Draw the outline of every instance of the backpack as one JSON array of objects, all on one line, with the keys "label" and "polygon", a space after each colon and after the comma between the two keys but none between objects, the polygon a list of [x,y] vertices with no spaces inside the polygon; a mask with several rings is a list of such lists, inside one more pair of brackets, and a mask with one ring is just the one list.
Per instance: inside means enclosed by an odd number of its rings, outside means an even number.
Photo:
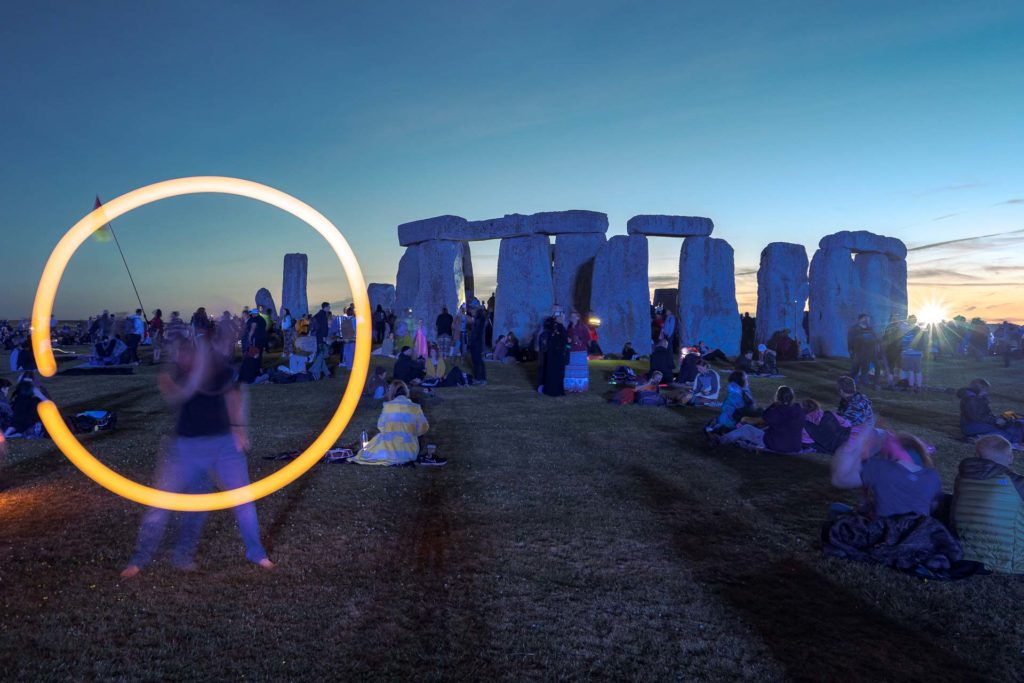
[{"label": "backpack", "polygon": [[72,419],[72,428],[77,433],[88,433],[102,431],[112,430],[116,428],[117,418],[117,413],[110,411],[86,411],[76,414]]},{"label": "backpack", "polygon": [[635,373],[629,366],[620,366],[615,369],[611,375],[611,383],[618,384],[635,384],[637,380]]}]

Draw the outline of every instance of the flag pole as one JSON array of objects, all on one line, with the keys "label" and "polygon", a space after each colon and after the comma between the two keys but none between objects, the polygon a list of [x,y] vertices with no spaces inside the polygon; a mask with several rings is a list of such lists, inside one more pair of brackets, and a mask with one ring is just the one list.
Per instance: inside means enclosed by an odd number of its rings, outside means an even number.
[{"label": "flag pole", "polygon": [[[126,269],[135,294],[143,313],[144,320],[149,320],[133,277],[118,239],[112,225],[112,221],[108,221],[106,226],[110,231]],[[97,208],[102,205],[97,195],[96,200]]]}]

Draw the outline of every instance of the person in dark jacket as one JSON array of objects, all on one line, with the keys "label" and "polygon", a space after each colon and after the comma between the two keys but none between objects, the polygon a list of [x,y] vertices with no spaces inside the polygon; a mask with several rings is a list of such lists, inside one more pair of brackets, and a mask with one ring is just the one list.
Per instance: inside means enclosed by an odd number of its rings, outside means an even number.
[{"label": "person in dark jacket", "polygon": [[394,379],[402,381],[409,385],[415,385],[420,383],[425,375],[424,367],[412,357],[412,349],[408,346],[404,346],[396,360],[393,370]]},{"label": "person in dark jacket", "polygon": [[1021,443],[1024,439],[1024,424],[1018,420],[1010,420],[994,415],[989,404],[988,392],[991,386],[989,382],[981,377],[971,381],[968,387],[960,389],[957,393],[960,403],[960,428],[965,437],[970,437],[991,434],[996,434],[1005,438],[1012,443]]},{"label": "person in dark jacket", "polygon": [[879,341],[875,333],[870,326],[870,317],[866,314],[860,314],[856,324],[848,330],[848,349],[851,360],[851,370],[850,375],[862,386],[866,384],[871,364],[876,361],[879,347]]},{"label": "person in dark jacket", "polygon": [[650,357],[650,365],[649,369],[651,373],[657,371],[661,372],[663,377],[668,381],[672,381],[675,372],[673,355],[669,345],[669,340],[664,337],[657,342]]},{"label": "person in dark jacket", "polygon": [[805,415],[803,407],[795,401],[794,391],[789,386],[780,386],[776,393],[774,403],[764,410],[762,418],[767,426],[764,435],[764,444],[767,449],[782,453],[796,453],[803,449],[802,437]]},{"label": "person in dark jacket", "polygon": [[473,311],[472,328],[470,332],[468,345],[472,361],[473,369],[474,384],[487,384],[486,370],[483,358],[483,352],[485,345],[488,322],[487,311],[478,304]]},{"label": "person in dark jacket", "polygon": [[451,337],[452,335],[454,317],[448,311],[447,307],[443,307],[441,312],[436,319],[436,331],[438,337],[443,336]]},{"label": "person in dark jacket", "polygon": [[538,385],[538,392],[551,397],[564,396],[564,380],[568,341],[565,327],[552,315],[545,319],[539,341],[540,373]]}]

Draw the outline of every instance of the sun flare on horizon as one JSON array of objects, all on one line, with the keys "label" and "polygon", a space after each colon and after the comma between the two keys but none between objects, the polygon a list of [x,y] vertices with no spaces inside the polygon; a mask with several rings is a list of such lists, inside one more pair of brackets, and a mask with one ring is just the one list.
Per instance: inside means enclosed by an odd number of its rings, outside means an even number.
[{"label": "sun flare on horizon", "polygon": [[923,305],[917,312],[917,318],[919,322],[928,325],[934,325],[942,322],[948,318],[948,311],[946,306],[941,302],[933,300]]}]

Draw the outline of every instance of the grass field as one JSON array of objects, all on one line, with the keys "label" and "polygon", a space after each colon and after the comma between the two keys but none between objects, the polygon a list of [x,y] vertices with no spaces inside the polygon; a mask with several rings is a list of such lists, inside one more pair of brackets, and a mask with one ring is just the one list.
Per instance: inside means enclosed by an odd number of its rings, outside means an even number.
[{"label": "grass field", "polygon": [[[14,443],[0,471],[0,677],[6,680],[336,679],[341,678],[489,679],[929,680],[1019,679],[1024,658],[1024,579],[993,575],[956,583],[923,582],[888,570],[823,558],[816,539],[829,501],[854,502],[856,494],[830,488],[826,456],[770,456],[707,447],[700,428],[713,413],[701,409],[616,407],[603,402],[610,363],[594,363],[590,394],[553,399],[537,396],[530,385],[535,368],[489,366],[489,386],[447,390],[424,404],[434,443],[451,464],[435,469],[318,465],[298,482],[258,503],[263,537],[277,569],[263,572],[245,562],[231,512],[211,513],[200,548],[198,573],[181,574],[162,561],[130,582],[117,577],[133,546],[142,510],[87,481],[48,441]],[[154,368],[142,367],[137,375],[99,378],[59,377],[46,383],[64,412],[108,408],[119,412],[119,429],[87,437],[87,445],[119,472],[148,483],[158,442],[171,431],[172,413],[156,394]],[[345,385],[344,377],[317,383],[253,388],[253,478],[281,466],[260,456],[304,447],[325,423]],[[957,463],[971,448],[956,440],[956,399],[945,393],[910,394],[873,393],[881,420],[934,442],[945,489],[951,491]],[[955,387],[980,374],[993,382],[993,406],[1021,410],[1022,366],[1006,371],[992,361],[944,361],[930,370],[927,384]],[[821,362],[783,365],[786,384],[831,406],[839,364]],[[379,407],[366,400],[342,439],[350,442],[375,425]],[[768,401],[779,381],[753,380],[755,396]]]}]

